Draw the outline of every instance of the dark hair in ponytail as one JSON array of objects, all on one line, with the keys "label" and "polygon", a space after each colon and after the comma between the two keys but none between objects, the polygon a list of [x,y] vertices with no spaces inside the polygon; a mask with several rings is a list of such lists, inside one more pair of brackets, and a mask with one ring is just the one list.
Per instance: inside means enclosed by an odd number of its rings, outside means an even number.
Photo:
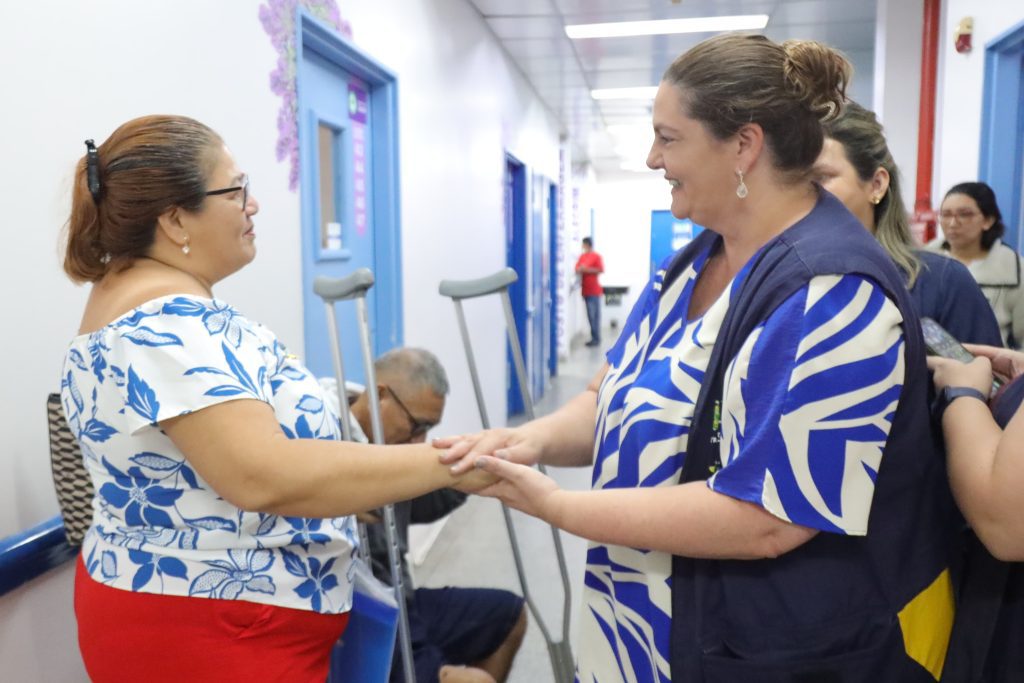
[{"label": "dark hair in ponytail", "polygon": [[850,64],[839,52],[815,41],[787,41],[780,45],[760,35],[724,34],[703,41],[676,59],[664,74],[663,80],[678,87],[683,94],[683,105],[689,116],[703,123],[710,133],[721,140],[728,139],[748,123],[758,123],[764,131],[767,146],[777,168],[795,179],[807,179],[823,145],[822,122],[835,117],[840,111],[852,71]]},{"label": "dark hair in ponytail", "polygon": [[199,209],[205,199],[206,181],[216,159],[216,148],[223,144],[221,138],[208,126],[187,117],[159,115],[138,118],[121,125],[98,149],[87,143],[87,152],[77,163],[73,184],[71,213],[66,226],[65,272],[75,282],[96,282],[111,270],[126,267],[136,258],[144,256],[154,241],[157,218],[171,208],[177,206],[193,211]]}]

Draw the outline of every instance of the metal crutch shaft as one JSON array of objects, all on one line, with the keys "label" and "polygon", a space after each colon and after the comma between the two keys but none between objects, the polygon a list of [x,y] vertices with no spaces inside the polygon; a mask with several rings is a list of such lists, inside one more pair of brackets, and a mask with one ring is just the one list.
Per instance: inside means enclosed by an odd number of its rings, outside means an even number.
[{"label": "metal crutch shaft", "polygon": [[[344,278],[336,279],[321,277],[315,278],[313,289],[325,302],[327,306],[334,361],[339,388],[343,434],[351,441],[351,426],[344,396],[344,372],[334,306],[337,301],[355,299],[357,318],[363,362],[367,377],[366,388],[371,408],[371,426],[373,442],[382,445],[384,441],[369,329],[369,323],[366,302],[366,293],[375,281],[370,269],[361,268]],[[383,507],[389,559],[396,598],[399,609],[399,638],[405,683],[415,683],[415,672],[411,644],[411,637],[405,600],[404,579],[402,571],[397,529],[393,506],[387,504]]]},{"label": "metal crutch shaft", "polygon": [[[569,580],[563,547],[558,530],[552,526],[551,531],[566,599],[563,604],[563,638],[560,643],[548,642],[553,660],[558,661],[564,674],[568,675],[568,680],[572,680],[575,674],[569,642],[569,621],[571,609]],[[506,322],[506,328],[525,413],[530,421],[536,418],[520,345],[507,286],[500,291]],[[543,464],[537,463],[538,470],[546,476],[547,472]]]},{"label": "metal crutch shaft", "polygon": [[[479,297],[497,293],[501,293],[505,314],[507,331],[524,406],[530,419],[534,418],[533,406],[525,376],[525,369],[507,288],[519,278],[512,268],[506,268],[491,275],[479,279],[460,281],[441,281],[438,292],[453,299],[483,427],[488,430],[490,427],[465,318],[461,303],[462,299]],[[571,593],[563,548],[558,530],[551,527],[564,593],[562,631],[562,641],[554,641],[529,591],[511,515],[506,506],[501,505],[512,548],[513,556],[525,600],[546,641],[556,680],[570,682],[575,678],[574,662],[569,641],[569,630],[571,606]],[[543,465],[538,465],[539,471],[547,473]]]},{"label": "metal crutch shaft", "polygon": [[[512,549],[513,559],[516,568],[524,598],[539,627],[546,642],[551,643],[551,635],[529,590],[525,575],[525,570],[519,550],[518,542],[510,512],[503,503],[501,507]],[[464,315],[460,300],[456,299],[455,303],[458,321],[470,367],[471,378],[476,396],[482,426],[485,430],[490,428],[489,418],[483,400],[481,386],[477,372]]]},{"label": "metal crutch shaft", "polygon": [[[346,408],[348,403],[339,336],[334,303],[325,300],[325,312],[331,346],[332,358],[337,386],[336,391],[339,408],[339,417],[341,424],[344,441],[353,441],[350,412]],[[369,565],[371,561],[367,532],[364,523],[357,522],[357,530],[360,542],[358,556]]]}]

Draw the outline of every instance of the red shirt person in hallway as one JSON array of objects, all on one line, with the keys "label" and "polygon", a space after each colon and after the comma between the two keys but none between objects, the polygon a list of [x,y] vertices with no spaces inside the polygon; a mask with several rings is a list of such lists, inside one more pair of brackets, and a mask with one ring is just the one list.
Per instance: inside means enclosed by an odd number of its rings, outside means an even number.
[{"label": "red shirt person in hallway", "polygon": [[581,289],[586,308],[592,338],[585,345],[592,347],[600,344],[600,301],[604,291],[599,281],[599,276],[604,270],[602,257],[593,250],[592,238],[586,237],[582,241],[583,252],[576,263],[575,271],[581,278]]}]

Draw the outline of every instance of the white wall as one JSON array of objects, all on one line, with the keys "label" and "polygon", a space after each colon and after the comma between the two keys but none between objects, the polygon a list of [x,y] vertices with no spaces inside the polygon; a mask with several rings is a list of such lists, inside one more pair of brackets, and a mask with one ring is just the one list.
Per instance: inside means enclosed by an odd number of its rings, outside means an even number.
[{"label": "white wall", "polygon": [[874,85],[876,56],[874,51],[868,50],[847,51],[843,52],[853,66],[853,76],[845,91],[848,97],[866,105],[870,105],[873,99],[873,91]]},{"label": "white wall", "polygon": [[[276,58],[257,21],[255,1],[247,14],[228,4],[168,0],[151,2],[64,3],[59,14],[36,3],[4,3],[0,8],[0,63],[34,66],[7,69],[6,106],[0,108],[0,129],[5,132],[4,155],[8,162],[0,164],[0,179],[6,215],[2,229],[8,267],[0,270],[6,323],[0,346],[5,362],[4,381],[0,383],[0,408],[4,417],[4,445],[0,457],[0,537],[43,521],[57,510],[48,469],[44,405],[46,393],[59,389],[60,365],[67,342],[76,332],[87,289],[73,286],[61,272],[57,242],[69,208],[69,183],[74,162],[84,153],[84,138],[104,139],[120,122],[145,113],[170,112],[195,116],[220,130],[253,178],[263,208],[257,220],[261,256],[253,266],[224,284],[217,293],[278,331],[290,345],[301,347],[301,309],[291,306],[299,292],[291,277],[267,277],[276,272],[297,273],[299,253],[293,237],[298,208],[295,196],[286,190],[286,169],[274,159],[275,122],[272,116],[253,116],[253,112],[276,112],[276,99],[267,88],[267,76]],[[245,59],[225,53],[225,45],[232,45]],[[182,41],[207,48],[183,49]]]},{"label": "white wall", "polygon": [[595,225],[595,248],[604,258],[605,272],[601,282],[607,285],[625,285],[631,289],[617,310],[604,309],[604,319],[606,323],[612,315],[623,323],[650,276],[650,250],[651,210],[669,210],[671,203],[670,186],[659,173],[648,172],[600,177],[594,191]]},{"label": "white wall", "polygon": [[902,197],[907,208],[912,211],[915,203],[916,191],[923,13],[923,0],[878,0],[876,19],[875,55],[872,101],[860,101],[864,106],[874,109],[884,127],[889,148],[900,171],[902,184]]},{"label": "white wall", "polygon": [[[935,168],[933,188],[934,204],[938,206],[945,191],[955,183],[978,179],[985,44],[1024,21],[1024,3],[1001,0],[944,0],[939,57]],[[973,49],[970,53],[960,54],[954,50],[953,29],[963,17],[974,17]]]},{"label": "white wall", "polygon": [[[977,179],[980,143],[985,44],[1024,20],[1024,3],[998,0],[944,0],[940,25],[933,170],[931,192],[933,208],[937,208],[945,191],[958,182]],[[923,9],[923,0],[878,0],[874,94],[874,107],[885,127],[888,143],[902,174],[904,199],[909,210],[913,210],[916,196],[917,148]],[[957,23],[966,16],[974,19],[973,50],[965,54],[955,52],[953,31]]]},{"label": "white wall", "polygon": [[557,202],[557,224],[551,228],[556,232],[556,252],[553,256],[555,262],[553,271],[556,282],[555,322],[556,326],[556,351],[559,361],[567,359],[571,349],[572,338],[575,332],[575,308],[572,304],[576,276],[574,270],[576,249],[581,237],[578,232],[578,220],[572,211],[575,182],[573,178],[572,153],[570,146],[564,141],[561,147]]},{"label": "white wall", "polygon": [[[475,278],[505,267],[503,196],[504,152],[508,151],[536,172],[556,181],[559,176],[559,142],[557,122],[544,109],[466,0],[407,1],[380,0],[370,3],[344,3],[343,14],[352,24],[357,44],[398,74],[399,82],[405,326],[406,343],[433,349],[449,371],[452,391],[440,433],[479,429],[479,419],[451,302],[437,295],[437,283],[443,279]],[[466,301],[464,305],[472,336],[491,422],[500,424],[505,414],[504,324],[498,298]]]},{"label": "white wall", "polygon": [[74,564],[67,563],[0,598],[0,662],[3,666],[3,680],[14,682],[39,682],[86,683],[88,679],[77,648],[77,629],[72,609]]},{"label": "white wall", "polygon": [[[298,195],[287,189],[288,165],[275,159],[277,99],[268,86],[277,55],[258,20],[259,0],[211,3],[203,0],[97,0],[87,3],[0,3],[0,63],[8,65],[0,126],[4,136],[0,181],[5,213],[2,231],[7,267],[0,270],[5,318],[0,346],[6,369],[0,391],[3,431],[0,470],[0,537],[18,532],[57,513],[48,467],[44,404],[46,394],[59,387],[59,369],[67,341],[75,334],[87,290],[71,285],[61,273],[57,234],[67,215],[69,175],[87,137],[102,141],[120,122],[148,112],[191,114],[220,131],[251,178],[262,209],[256,219],[260,255],[254,264],[217,287],[217,295],[273,329],[294,350],[303,348]],[[479,423],[451,304],[436,294],[439,279],[477,277],[505,266],[502,177],[506,150],[548,178],[558,179],[559,125],[540,103],[466,0],[341,2],[342,16],[352,24],[355,43],[398,75],[405,328],[406,342],[435,349],[449,370],[453,391],[441,432],[475,429]],[[0,659],[10,680],[84,680],[74,639],[69,566],[0,598]],[[496,300],[467,304],[485,395],[493,422],[500,423],[505,411],[505,369],[502,314]]]},{"label": "white wall", "polygon": [[[565,244],[566,248],[563,257],[565,272],[562,291],[565,303],[565,315],[566,339],[559,351],[562,358],[567,357],[571,349],[577,347],[589,339],[589,325],[584,303],[581,294],[579,277],[575,273],[575,265],[582,252],[582,239],[592,235],[593,229],[594,198],[597,186],[597,177],[591,165],[584,163],[573,166],[571,172],[571,182],[566,194],[564,214],[567,218]],[[607,282],[605,274],[600,281]]]}]

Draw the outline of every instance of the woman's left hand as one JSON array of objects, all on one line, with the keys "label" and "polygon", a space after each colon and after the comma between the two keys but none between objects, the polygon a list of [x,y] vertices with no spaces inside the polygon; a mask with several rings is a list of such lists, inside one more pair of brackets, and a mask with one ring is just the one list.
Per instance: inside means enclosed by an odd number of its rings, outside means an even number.
[{"label": "woman's left hand", "polygon": [[564,493],[552,479],[532,467],[513,463],[491,456],[478,456],[475,461],[475,466],[499,478],[498,482],[478,492],[481,495],[498,498],[508,506],[556,525],[560,514],[560,507]]},{"label": "woman's left hand", "polygon": [[937,390],[941,390],[948,386],[964,386],[976,389],[987,396],[991,393],[993,378],[991,363],[988,358],[978,357],[969,363],[963,363],[956,360],[934,356],[928,356],[927,361],[928,366],[934,373],[933,380]]}]

